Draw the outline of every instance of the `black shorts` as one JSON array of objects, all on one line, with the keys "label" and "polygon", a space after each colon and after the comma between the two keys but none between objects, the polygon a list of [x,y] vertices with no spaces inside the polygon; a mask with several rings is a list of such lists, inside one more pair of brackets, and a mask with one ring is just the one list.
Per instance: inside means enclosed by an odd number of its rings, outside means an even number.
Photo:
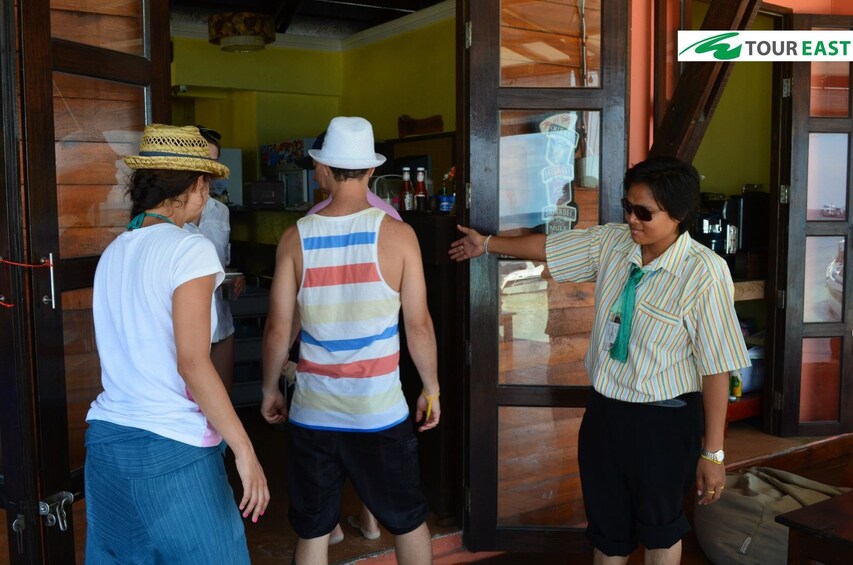
[{"label": "black shorts", "polygon": [[691,530],[682,509],[686,489],[693,490],[704,424],[700,393],[688,393],[677,398],[686,403],[679,407],[668,407],[651,404],[620,402],[591,391],[579,434],[579,463],[584,502],[588,520],[587,536],[593,546],[609,556],[627,556],[641,543],[648,549],[669,548]]},{"label": "black shorts", "polygon": [[411,532],[425,522],[428,514],[427,502],[420,488],[417,439],[414,434],[411,423],[408,419],[394,427],[376,432],[343,432],[308,429],[289,423],[286,459],[287,485],[289,497],[289,520],[295,532],[303,539],[310,539],[329,534],[339,521],[345,478],[350,479],[361,499],[382,526],[395,536]]}]

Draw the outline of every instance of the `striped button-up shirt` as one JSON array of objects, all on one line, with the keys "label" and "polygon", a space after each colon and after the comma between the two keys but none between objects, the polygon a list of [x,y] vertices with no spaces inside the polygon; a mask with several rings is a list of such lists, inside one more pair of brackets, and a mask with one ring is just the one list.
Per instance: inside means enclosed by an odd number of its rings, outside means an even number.
[{"label": "striped button-up shirt", "polygon": [[[624,224],[610,224],[582,230],[570,230],[549,236],[546,243],[547,264],[556,281],[596,281],[596,310],[589,349],[585,358],[585,365],[595,390],[607,397],[629,402],[649,402],[670,399],[689,392],[701,391],[703,376],[749,367],[750,363],[734,308],[733,297],[734,289],[728,267],[722,258],[684,233],[667,250],[648,265],[643,266],[640,246],[633,241],[629,227]],[[611,359],[603,338],[609,313],[618,300],[633,264],[641,266],[647,273],[637,287],[627,362],[623,363]]]}]

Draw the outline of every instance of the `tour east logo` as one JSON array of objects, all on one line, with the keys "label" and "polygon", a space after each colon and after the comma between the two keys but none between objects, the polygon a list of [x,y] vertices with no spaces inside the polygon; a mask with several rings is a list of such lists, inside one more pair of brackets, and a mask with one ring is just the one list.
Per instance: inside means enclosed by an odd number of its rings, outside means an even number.
[{"label": "tour east logo", "polygon": [[766,31],[678,31],[678,62],[743,62],[756,61],[773,62],[790,61],[794,62],[813,61],[853,61],[853,31],[848,30]]}]

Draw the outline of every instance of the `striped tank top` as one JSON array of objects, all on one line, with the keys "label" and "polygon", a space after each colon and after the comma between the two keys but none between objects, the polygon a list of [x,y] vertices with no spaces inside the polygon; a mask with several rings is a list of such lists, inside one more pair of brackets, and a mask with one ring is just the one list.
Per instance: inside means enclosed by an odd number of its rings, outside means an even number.
[{"label": "striped tank top", "polygon": [[386,283],[379,270],[377,244],[379,228],[386,213],[373,207],[357,213],[340,217],[308,215],[297,222],[302,247],[303,261],[302,284],[296,298],[302,322],[300,350],[295,390],[290,411],[290,422],[303,427],[341,431],[375,431],[393,427],[408,418],[409,412],[402,390],[399,375],[399,323],[400,295]]}]

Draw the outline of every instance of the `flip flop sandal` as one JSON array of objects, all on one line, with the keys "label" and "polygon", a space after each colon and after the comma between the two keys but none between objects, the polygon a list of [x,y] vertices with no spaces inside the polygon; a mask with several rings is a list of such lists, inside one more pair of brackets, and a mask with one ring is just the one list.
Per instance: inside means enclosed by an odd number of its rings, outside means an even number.
[{"label": "flip flop sandal", "polygon": [[378,529],[373,532],[369,532],[362,529],[359,522],[358,518],[355,516],[348,516],[347,520],[349,525],[355,528],[360,531],[363,537],[369,540],[374,540],[380,537],[381,533]]}]

